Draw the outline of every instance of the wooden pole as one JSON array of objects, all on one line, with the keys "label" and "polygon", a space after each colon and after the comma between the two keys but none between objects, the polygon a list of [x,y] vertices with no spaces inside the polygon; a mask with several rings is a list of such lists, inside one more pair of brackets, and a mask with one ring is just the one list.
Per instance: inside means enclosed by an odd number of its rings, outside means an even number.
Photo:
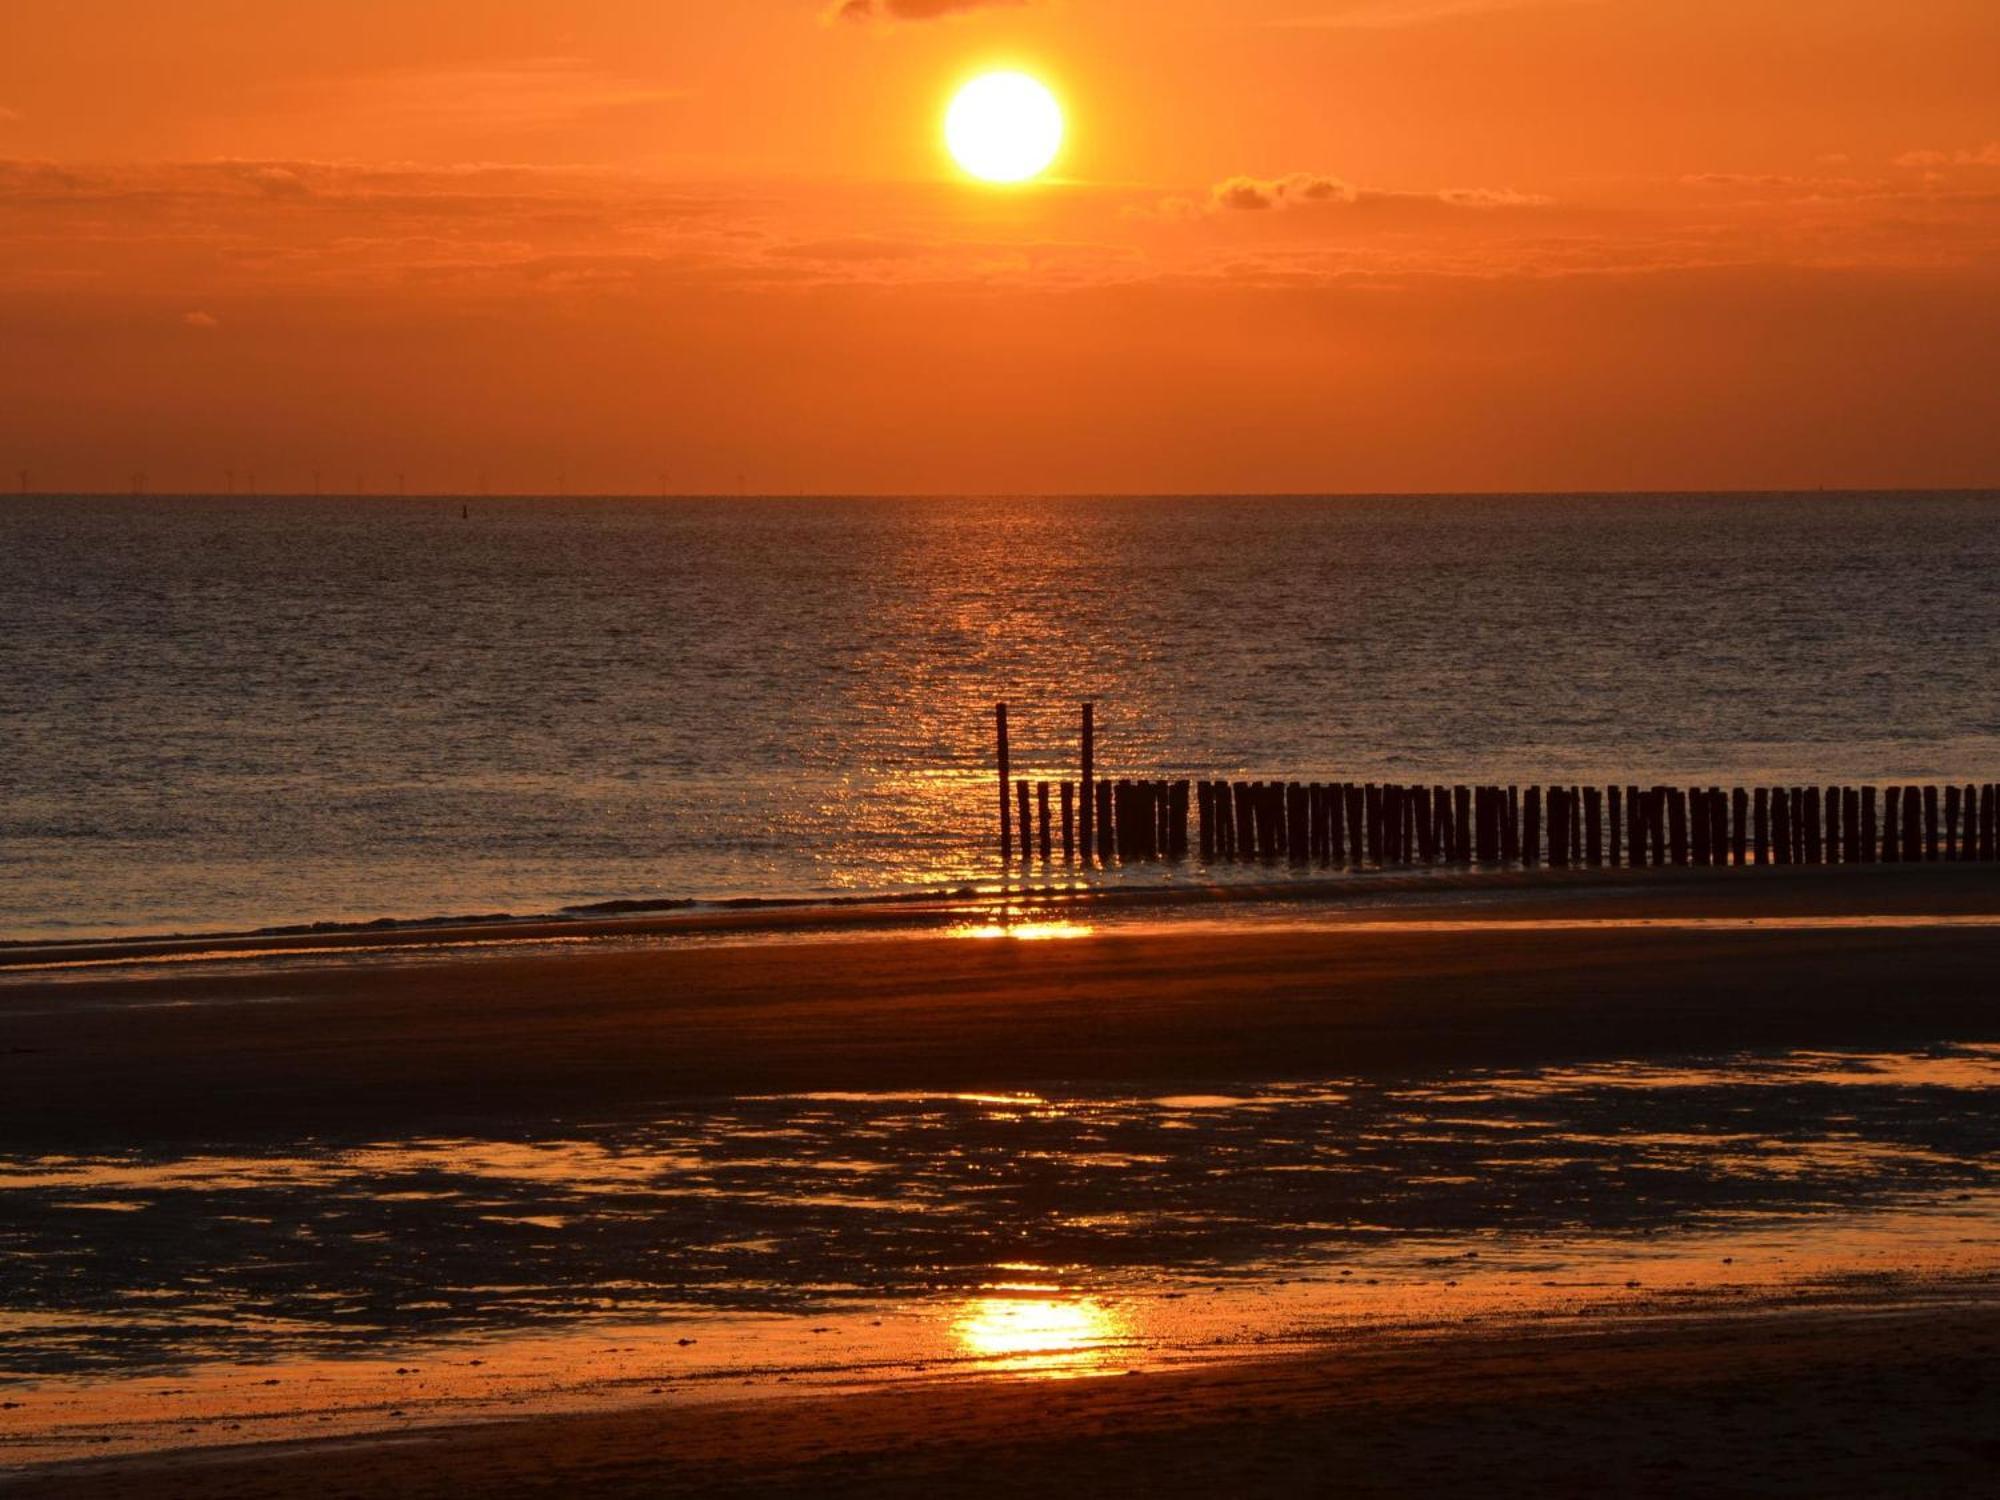
[{"label": "wooden pole", "polygon": [[1829,786],[1825,792],[1825,862],[1829,864],[1840,863],[1842,850],[1841,831],[1842,798],[1838,786]]},{"label": "wooden pole", "polygon": [[1733,831],[1732,846],[1732,864],[1739,868],[1745,866],[1748,842],[1748,793],[1744,788],[1736,787],[1731,793]]},{"label": "wooden pole", "polygon": [[1935,785],[1926,785],[1921,792],[1924,814],[1924,857],[1927,862],[1937,862],[1940,856],[1939,837],[1939,788]]},{"label": "wooden pole", "polygon": [[1349,839],[1351,864],[1358,869],[1365,864],[1366,798],[1364,787],[1354,784],[1343,784],[1344,797]]},{"label": "wooden pole", "polygon": [[1859,790],[1853,787],[1843,787],[1842,792],[1844,837],[1845,841],[1844,862],[1851,864],[1861,863],[1863,859],[1863,840],[1860,813],[1861,800]]},{"label": "wooden pole", "polygon": [[1200,829],[1199,834],[1200,858],[1205,863],[1214,860],[1216,853],[1216,825],[1214,787],[1212,781],[1204,779],[1199,782],[1197,788],[1197,815]]},{"label": "wooden pole", "polygon": [[1286,785],[1287,849],[1289,860],[1295,864],[1306,864],[1310,857],[1307,791],[1302,783],[1293,782]]},{"label": "wooden pole", "polygon": [[1803,788],[1801,799],[1803,828],[1804,862],[1813,865],[1821,864],[1822,846],[1822,836],[1820,820],[1820,792],[1818,786]]},{"label": "wooden pole", "polygon": [[1608,802],[1608,821],[1609,865],[1614,868],[1619,867],[1621,862],[1621,829],[1623,813],[1621,788],[1615,783],[1607,788]]},{"label": "wooden pole", "polygon": [[1763,867],[1772,863],[1771,852],[1769,794],[1768,788],[1759,786],[1755,790],[1755,859],[1758,866]]},{"label": "wooden pole", "polygon": [[1792,834],[1791,799],[1786,788],[1777,788],[1772,791],[1773,840],[1775,864],[1786,865],[1793,863],[1794,845]]},{"label": "wooden pole", "polygon": [[1602,789],[1592,785],[1584,790],[1586,831],[1585,839],[1586,843],[1585,856],[1589,867],[1600,867],[1603,863],[1603,824]]},{"label": "wooden pole", "polygon": [[1898,822],[1901,799],[1901,788],[1894,786],[1883,788],[1883,810],[1881,830],[1880,858],[1884,862],[1898,862],[1901,857],[1901,843]]},{"label": "wooden pole", "polygon": [[1010,763],[1007,704],[1002,702],[995,705],[1000,813],[1000,838],[1003,861],[1011,858],[1013,850],[1011,823]]},{"label": "wooden pole", "polygon": [[1094,704],[1087,702],[1081,705],[1080,764],[1080,835],[1082,848],[1087,863],[1094,845],[1093,809],[1094,805],[1095,745]]},{"label": "wooden pole", "polygon": [[1030,812],[1030,786],[1027,780],[1016,781],[1018,811],[1019,853],[1024,865],[1030,860],[1032,851],[1032,826]]},{"label": "wooden pole", "polygon": [[1712,786],[1708,791],[1708,804],[1710,815],[1710,851],[1712,865],[1725,867],[1728,863],[1729,835],[1728,806],[1723,790]]},{"label": "wooden pole", "polygon": [[1903,798],[1904,856],[1905,862],[1922,862],[1924,855],[1922,812],[1922,798],[1919,788],[1912,786],[1904,788]]},{"label": "wooden pole", "polygon": [[1044,779],[1035,783],[1039,817],[1039,849],[1041,860],[1045,863],[1050,861],[1052,854],[1050,784]]},{"label": "wooden pole", "polygon": [[1549,862],[1553,867],[1567,867],[1569,863],[1569,825],[1570,813],[1568,788],[1552,787],[1548,789],[1548,819],[1549,825],[1548,848]]},{"label": "wooden pole", "polygon": [[1347,791],[1346,784],[1334,783],[1328,787],[1328,849],[1329,859],[1334,862],[1343,862],[1346,857],[1346,825]]},{"label": "wooden pole", "polygon": [[1061,817],[1063,854],[1066,863],[1075,863],[1075,814],[1076,784],[1066,780],[1061,785]]},{"label": "wooden pole", "polygon": [[1113,809],[1114,790],[1111,782],[1099,779],[1095,786],[1097,856],[1100,864],[1107,867],[1112,863],[1116,849]]},{"label": "wooden pole", "polygon": [[1185,779],[1174,781],[1169,790],[1170,856],[1176,860],[1184,860],[1189,852],[1189,834],[1188,830],[1190,791],[1190,782]]},{"label": "wooden pole", "polygon": [[1709,862],[1709,819],[1707,811],[1705,792],[1700,787],[1689,789],[1691,855],[1693,864],[1697,866],[1707,866]]},{"label": "wooden pole", "polygon": [[1454,821],[1456,841],[1454,859],[1458,864],[1471,862],[1473,832],[1471,816],[1471,796],[1469,787],[1455,785],[1453,789]]},{"label": "wooden pole", "polygon": [[1502,809],[1501,856],[1503,862],[1510,865],[1519,861],[1519,831],[1520,822],[1519,813],[1520,802],[1518,786],[1511,785],[1506,788],[1505,803]]},{"label": "wooden pole", "polygon": [[1523,792],[1523,814],[1521,856],[1525,865],[1532,867],[1540,864],[1542,837],[1542,795],[1540,787],[1531,785]]}]

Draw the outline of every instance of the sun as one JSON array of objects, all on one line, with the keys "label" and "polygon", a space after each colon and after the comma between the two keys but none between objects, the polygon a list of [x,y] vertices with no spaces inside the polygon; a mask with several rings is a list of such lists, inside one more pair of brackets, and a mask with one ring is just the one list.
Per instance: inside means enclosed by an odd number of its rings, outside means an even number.
[{"label": "sun", "polygon": [[1020,183],[1040,175],[1053,161],[1064,139],[1064,121],[1061,107],[1052,92],[1038,80],[1019,72],[992,72],[967,82],[955,95],[947,111],[944,128],[946,144],[954,160],[970,175],[992,183]]}]

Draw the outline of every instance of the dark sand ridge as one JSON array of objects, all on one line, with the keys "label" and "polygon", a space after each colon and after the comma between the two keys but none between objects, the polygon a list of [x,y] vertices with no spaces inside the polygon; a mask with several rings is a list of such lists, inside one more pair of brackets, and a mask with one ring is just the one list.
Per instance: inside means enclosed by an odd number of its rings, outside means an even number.
[{"label": "dark sand ridge", "polygon": [[[284,1139],[302,1132],[359,1140],[502,1120],[611,1116],[677,1098],[810,1089],[997,1088],[1049,1082],[1158,1085],[1808,1045],[1893,1045],[2000,1038],[2000,927],[1795,929],[1541,928],[1533,920],[2000,912],[2000,871],[1932,866],[1906,870],[1764,873],[1593,887],[1507,888],[1480,915],[1521,918],[1521,927],[1478,931],[1142,927],[1071,942],[968,941],[938,936],[814,942],[621,946],[615,939],[549,953],[482,952],[403,963],[395,953],[130,971],[50,982],[18,974],[0,992],[0,1137],[15,1151]],[[1395,910],[1413,922],[1459,913],[1412,896]]]},{"label": "dark sand ridge", "polygon": [[39,1500],[174,1500],[178,1497],[515,1496],[1003,1497],[1029,1494],[1236,1497],[1307,1495],[1853,1495],[1990,1493],[2000,1467],[2000,1313],[1989,1307],[1904,1304],[1504,1329],[1443,1339],[1366,1340],[1272,1361],[1136,1376],[1050,1382],[974,1381],[805,1400],[540,1418],[339,1443],[282,1445],[70,1466],[21,1478],[16,1493]]}]

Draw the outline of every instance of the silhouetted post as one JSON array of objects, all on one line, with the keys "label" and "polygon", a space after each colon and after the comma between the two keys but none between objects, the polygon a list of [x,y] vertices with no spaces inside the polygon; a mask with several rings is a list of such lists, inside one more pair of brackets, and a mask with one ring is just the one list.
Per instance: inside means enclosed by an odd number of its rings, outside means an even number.
[{"label": "silhouetted post", "polygon": [[1550,865],[1557,867],[1567,867],[1569,863],[1569,845],[1570,795],[1567,788],[1551,787],[1548,791],[1548,819],[1549,825],[1548,852]]},{"label": "silhouetted post", "polygon": [[1319,861],[1324,855],[1324,799],[1321,784],[1316,782],[1306,785],[1306,814],[1308,825],[1308,860]]},{"label": "silhouetted post", "polygon": [[1709,822],[1703,789],[1698,787],[1689,789],[1690,831],[1692,863],[1698,867],[1707,866],[1709,862]]},{"label": "silhouetted post", "polygon": [[1113,809],[1114,788],[1108,780],[1098,780],[1095,785],[1096,829],[1097,852],[1100,865],[1108,867],[1112,863],[1116,849]]},{"label": "silhouetted post", "polygon": [[1774,788],[1772,794],[1772,807],[1774,862],[1781,865],[1789,865],[1793,863],[1794,848],[1791,817],[1791,800],[1786,788]]},{"label": "silhouetted post", "polygon": [[1710,818],[1710,843],[1711,863],[1717,866],[1726,866],[1729,861],[1729,834],[1728,805],[1722,789],[1712,786],[1708,792],[1708,803]]},{"label": "silhouetted post", "polygon": [[1061,814],[1063,854],[1066,863],[1075,863],[1075,803],[1076,785],[1066,780],[1061,785]]},{"label": "silhouetted post", "polygon": [[1080,793],[1081,797],[1080,820],[1081,845],[1087,862],[1094,843],[1093,813],[1094,801],[1093,795],[1095,754],[1094,703],[1084,703],[1081,707],[1080,758]]},{"label": "silhouetted post", "polygon": [[1863,861],[1863,841],[1860,814],[1861,799],[1859,789],[1845,786],[1842,790],[1842,816],[1844,835],[1844,863],[1857,864]]},{"label": "silhouetted post", "polygon": [[1523,813],[1521,855],[1524,865],[1531,867],[1540,864],[1542,836],[1542,795],[1540,786],[1529,786],[1523,794]]},{"label": "silhouetted post", "polygon": [[1019,854],[1024,864],[1030,860],[1032,849],[1032,828],[1030,812],[1030,787],[1026,779],[1016,782],[1019,830]]},{"label": "silhouetted post", "polygon": [[1347,798],[1347,784],[1338,783],[1328,786],[1328,851],[1330,861],[1339,862],[1346,858]]},{"label": "silhouetted post", "polygon": [[1652,862],[1655,867],[1664,867],[1668,862],[1668,807],[1669,789],[1664,786],[1656,786],[1650,790],[1648,815],[1651,828],[1653,852]]},{"label": "silhouetted post", "polygon": [[1379,863],[1382,851],[1382,824],[1381,789],[1376,783],[1365,783],[1363,789],[1366,830],[1366,860]]},{"label": "silhouetted post", "polygon": [[1738,787],[1731,790],[1732,820],[1732,864],[1739,869],[1745,865],[1748,843],[1749,798],[1746,789]]},{"label": "silhouetted post", "polygon": [[1011,859],[1013,846],[1011,825],[1010,763],[1007,706],[1003,701],[995,706],[1000,812],[1001,850],[1004,860]]},{"label": "silhouetted post", "polygon": [[1899,862],[1901,858],[1901,841],[1899,825],[1899,815],[1901,811],[1901,787],[1890,786],[1883,789],[1883,809],[1880,857],[1883,862]]},{"label": "silhouetted post", "polygon": [[1904,844],[1903,857],[1906,862],[1921,862],[1924,857],[1924,826],[1922,822],[1922,796],[1918,787],[1904,787],[1902,820],[1904,831]]},{"label": "silhouetted post", "polygon": [[1820,864],[1822,849],[1820,818],[1820,793],[1818,787],[1808,787],[1803,790],[1801,802],[1804,840],[1804,862],[1813,865]]},{"label": "silhouetted post", "polygon": [[1170,819],[1170,855],[1177,860],[1186,859],[1189,849],[1188,820],[1189,816],[1190,782],[1182,778],[1171,785],[1169,795]]},{"label": "silhouetted post", "polygon": [[1829,865],[1841,862],[1842,847],[1841,830],[1842,799],[1840,789],[1836,786],[1829,786],[1825,793],[1825,860]]},{"label": "silhouetted post", "polygon": [[1287,856],[1293,864],[1305,864],[1309,858],[1309,846],[1307,820],[1307,797],[1304,785],[1292,781],[1284,788],[1287,835]]},{"label": "silhouetted post", "polygon": [[1960,858],[1965,861],[1971,861],[1976,857],[1977,835],[1976,822],[1977,800],[1976,788],[1968,783],[1963,789],[1963,821]]},{"label": "silhouetted post", "polygon": [[1046,779],[1036,782],[1036,790],[1039,818],[1039,846],[1041,860],[1045,863],[1050,861],[1052,853],[1050,787]]},{"label": "silhouetted post", "polygon": [[1511,785],[1506,788],[1501,837],[1501,859],[1510,866],[1519,860],[1519,788]]},{"label": "silhouetted post", "polygon": [[1924,839],[1925,859],[1929,862],[1936,862],[1939,858],[1939,795],[1937,785],[1927,785],[1921,790],[1924,813]]},{"label": "silhouetted post", "polygon": [[1366,806],[1365,788],[1358,784],[1343,784],[1344,799],[1351,864],[1358,869],[1365,864]]},{"label": "silhouetted post", "polygon": [[1200,828],[1199,839],[1200,857],[1203,862],[1211,862],[1216,856],[1216,825],[1214,787],[1210,780],[1201,780],[1196,787],[1197,813]]},{"label": "silhouetted post", "polygon": [[1455,785],[1453,789],[1454,821],[1456,844],[1454,851],[1455,862],[1468,864],[1471,860],[1473,831],[1471,817],[1471,796],[1469,787]]},{"label": "silhouetted post", "polygon": [[1755,789],[1755,836],[1754,843],[1756,863],[1761,867],[1771,863],[1769,800],[1768,789],[1760,786]]},{"label": "silhouetted post", "polygon": [[1686,793],[1677,787],[1668,790],[1667,799],[1672,863],[1676,866],[1685,866],[1688,862],[1688,829]]},{"label": "silhouetted post", "polygon": [[1602,789],[1592,785],[1584,790],[1586,830],[1585,839],[1586,844],[1585,855],[1588,866],[1599,867],[1603,865]]},{"label": "silhouetted post", "polygon": [[1996,798],[1996,784],[1982,784],[1979,844],[1979,857],[1982,862],[1993,862],[1996,854],[1996,825],[2000,825],[2000,798]]},{"label": "silhouetted post", "polygon": [[1621,788],[1615,783],[1607,788],[1608,802],[1608,857],[1610,866],[1615,869],[1621,865],[1621,829],[1623,813]]}]

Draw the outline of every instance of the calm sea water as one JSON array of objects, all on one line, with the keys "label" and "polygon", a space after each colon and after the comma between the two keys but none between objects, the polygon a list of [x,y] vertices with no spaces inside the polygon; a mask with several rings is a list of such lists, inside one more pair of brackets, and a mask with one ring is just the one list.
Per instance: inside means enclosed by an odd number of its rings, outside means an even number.
[{"label": "calm sea water", "polygon": [[[2000,759],[2000,494],[1755,497],[1007,500],[558,501],[222,500],[27,499],[0,503],[0,936],[72,935],[559,907],[619,898],[769,896],[906,889],[994,881],[991,703],[1012,703],[1017,767],[1074,775],[1077,702],[1096,699],[1105,772],[1421,779],[1996,778]],[[1189,879],[1157,868],[1115,879]]]}]

